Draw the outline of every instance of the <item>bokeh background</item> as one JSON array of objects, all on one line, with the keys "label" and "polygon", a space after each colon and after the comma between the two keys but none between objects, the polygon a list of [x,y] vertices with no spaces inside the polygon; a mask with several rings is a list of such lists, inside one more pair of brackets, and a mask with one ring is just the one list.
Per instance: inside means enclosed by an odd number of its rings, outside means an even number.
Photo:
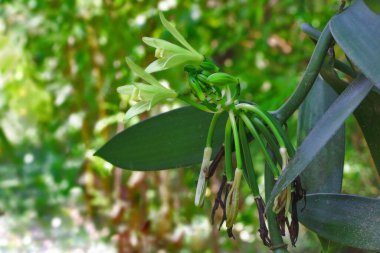
[{"label": "bokeh background", "polygon": [[[321,30],[339,6],[338,0],[280,0],[230,1],[212,0],[200,1],[180,0],[149,1],[111,0],[14,0],[8,1],[0,0],[0,252],[160,252],[269,252],[262,245],[257,233],[258,223],[253,198],[245,184],[242,189],[241,210],[235,230],[236,240],[229,239],[224,228],[220,230],[210,224],[210,211],[219,182],[218,176],[213,179],[207,192],[208,198],[203,208],[196,208],[193,204],[195,181],[198,176],[199,166],[176,170],[146,173],[125,171],[115,167],[91,155],[114,134],[137,121],[124,122],[123,117],[129,102],[118,95],[116,88],[131,82],[133,77],[125,64],[125,57],[130,56],[144,67],[154,58],[154,50],[143,45],[141,37],[150,36],[173,40],[159,22],[157,11],[161,10],[177,27],[195,48],[214,59],[227,72],[238,76],[242,84],[244,99],[251,100],[272,111],[282,104],[294,89],[303,72],[315,45],[301,32],[299,25],[306,21]],[[379,179],[373,171],[373,165],[360,131],[354,120],[349,118],[347,125],[347,150],[343,192],[379,197]],[[290,252],[320,252],[320,246],[316,235],[302,228],[297,247]],[[174,89],[186,84],[186,77],[180,67],[157,75],[159,79],[168,81]],[[177,107],[176,103],[158,105],[152,110],[151,115]],[[296,115],[289,122],[289,132],[295,145]],[[258,173],[262,174],[263,166],[257,166]],[[263,159],[257,155],[258,164]],[[150,116],[144,113],[140,119]]]}]

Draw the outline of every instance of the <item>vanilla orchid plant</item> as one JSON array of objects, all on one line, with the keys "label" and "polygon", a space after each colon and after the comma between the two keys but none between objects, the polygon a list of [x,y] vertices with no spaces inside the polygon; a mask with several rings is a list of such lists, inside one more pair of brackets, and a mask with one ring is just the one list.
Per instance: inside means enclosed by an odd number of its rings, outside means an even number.
[{"label": "vanilla orchid plant", "polygon": [[[213,217],[217,208],[221,207],[224,213],[221,226],[225,220],[229,237],[234,237],[232,230],[238,216],[241,183],[243,176],[248,183],[258,206],[260,221],[260,235],[265,245],[271,246],[272,242],[269,237],[264,213],[265,204],[260,194],[257,178],[248,177],[248,175],[254,175],[254,171],[248,171],[252,162],[252,156],[244,150],[242,143],[246,143],[248,138],[252,137],[259,143],[266,162],[270,167],[276,180],[279,176],[282,168],[286,166],[290,157],[294,154],[294,150],[282,128],[278,125],[273,117],[255,104],[239,101],[240,89],[239,79],[229,74],[220,71],[218,66],[198,52],[191,46],[171,23],[160,13],[160,18],[163,25],[180,44],[180,46],[161,39],[143,37],[143,43],[155,48],[155,55],[157,59],[148,65],[144,70],[133,62],[130,58],[126,59],[129,68],[146,83],[135,82],[118,88],[118,92],[129,96],[132,105],[125,115],[127,120],[143,112],[149,111],[154,105],[169,99],[178,99],[199,109],[214,115],[211,121],[206,142],[195,194],[195,206],[202,206],[205,199],[205,194],[212,164],[219,163],[221,158],[212,160],[212,146],[214,130],[219,117],[224,113],[228,114],[223,152],[225,157],[224,176],[226,183],[221,184],[220,192],[225,194],[224,200],[220,194],[214,203]],[[173,90],[165,87],[151,74],[159,71],[163,71],[179,65],[184,65],[184,71],[188,73],[189,84],[186,92],[179,94]],[[303,197],[301,196],[291,198],[292,186],[288,186],[279,196],[276,200],[273,210],[281,217],[282,225],[289,224],[287,215],[291,210],[291,202],[297,201]],[[264,143],[271,143],[270,151],[275,154],[275,159],[271,155]],[[298,226],[298,219],[292,215],[292,226]],[[236,167],[234,170],[232,155],[234,149],[236,156]],[[292,234],[292,243],[294,246],[297,236],[291,230]]]},{"label": "vanilla orchid plant", "polygon": [[[117,134],[94,154],[117,166],[129,170],[152,171],[173,168],[181,168],[201,163],[195,194],[195,205],[201,207],[209,203],[206,192],[210,192],[208,182],[213,175],[221,175],[219,189],[215,195],[211,216],[212,224],[219,217],[221,228],[225,223],[229,237],[234,237],[233,226],[240,219],[241,185],[246,181],[257,206],[259,224],[258,233],[265,245],[274,252],[288,253],[283,237],[288,234],[293,247],[299,237],[298,213],[303,224],[323,238],[328,251],[347,252],[342,245],[376,251],[380,251],[380,199],[341,193],[345,153],[345,121],[351,115],[356,118],[367,144],[376,168],[380,172],[379,140],[380,132],[380,86],[379,65],[380,16],[376,14],[377,1],[355,0],[353,4],[345,8],[347,1],[342,1],[337,12],[321,31],[305,23],[300,27],[316,44],[307,66],[297,87],[285,103],[275,111],[267,112],[255,103],[241,99],[239,78],[224,72],[212,60],[211,56],[205,56],[196,51],[164,16],[159,14],[163,25],[179,43],[178,45],[156,38],[142,38],[145,43],[156,48],[155,54],[157,59],[143,69],[128,59],[127,64],[136,75],[143,80],[118,88],[120,92],[128,95],[131,106],[126,115],[128,119],[148,110],[162,101],[178,100],[190,105],[166,112],[140,122]],[[183,70],[187,75],[188,83],[178,90],[169,89],[151,75],[176,66],[183,66]],[[298,110],[298,147],[296,152],[286,132],[288,119]],[[265,162],[264,181],[264,187],[257,176],[256,162],[252,156],[251,143],[255,143]],[[333,49],[340,46],[339,55],[346,54],[344,60],[337,59]],[[216,211],[221,209],[222,218],[216,215]],[[265,191],[265,202],[261,196]]]}]

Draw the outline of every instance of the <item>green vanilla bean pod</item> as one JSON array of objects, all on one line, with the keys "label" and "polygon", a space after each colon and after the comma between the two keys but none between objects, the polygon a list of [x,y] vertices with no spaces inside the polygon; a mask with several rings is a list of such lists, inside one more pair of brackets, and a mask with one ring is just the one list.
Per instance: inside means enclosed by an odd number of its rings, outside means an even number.
[{"label": "green vanilla bean pod", "polygon": [[243,173],[244,177],[248,184],[254,197],[257,208],[259,219],[259,223],[260,227],[259,227],[258,231],[263,242],[263,244],[269,247],[273,245],[272,244],[266,224],[265,219],[265,205],[263,200],[260,195],[259,190],[257,183],[257,178],[255,174],[250,150],[247,138],[247,134],[245,130],[244,124],[242,120],[239,120],[239,132],[242,150],[243,162],[244,160],[243,167]]},{"label": "green vanilla bean pod", "polygon": [[235,223],[238,212],[238,208],[239,200],[241,178],[243,173],[241,169],[242,167],[242,160],[240,144],[239,135],[236,122],[234,113],[230,109],[229,113],[229,117],[231,124],[234,141],[237,165],[237,167],[235,171],[234,178],[232,185],[227,197],[226,204],[226,216],[227,214],[226,225],[230,235],[231,234],[232,228],[234,223]]},{"label": "green vanilla bean pod", "polygon": [[[275,136],[280,145],[280,154],[282,158],[282,168],[284,169],[288,162],[289,157],[288,156],[288,147],[291,154],[291,157],[293,157],[295,151],[286,135],[275,119],[272,119],[270,115],[264,111],[262,111],[259,107],[252,105],[243,103],[236,105],[236,109],[245,109],[250,111],[256,114],[261,117],[271,130]],[[285,216],[287,216],[289,209],[291,198],[291,185],[282,192],[276,197],[275,203],[273,207],[274,210],[277,214],[283,210],[285,211]]]},{"label": "green vanilla bean pod", "polygon": [[244,124],[242,120],[239,120],[239,133],[242,153],[243,159],[243,175],[252,193],[255,198],[260,197],[259,189],[257,183],[257,177],[254,171],[254,169],[251,155],[247,138],[245,129]]},{"label": "green vanilla bean pod", "polygon": [[206,146],[204,149],[204,153],[199,176],[197,184],[195,199],[195,205],[198,206],[202,206],[204,201],[204,197],[207,186],[207,183],[206,178],[208,174],[209,167],[211,159],[212,151],[212,141],[216,124],[221,114],[219,113],[215,113],[211,121],[207,137]]},{"label": "green vanilla bean pod", "polygon": [[280,148],[285,148],[286,146],[285,142],[284,141],[284,137],[281,133],[278,127],[274,122],[275,120],[271,118],[271,116],[262,110],[258,107],[257,106],[245,103],[240,103],[236,105],[236,109],[246,110],[251,112],[255,114],[261,118],[268,126],[272,132],[279,143],[280,144]]},{"label": "green vanilla bean pod", "polygon": [[236,85],[239,83],[238,79],[231,75],[226,73],[220,72],[212,74],[211,75],[207,77],[208,82],[213,85],[218,86]]},{"label": "green vanilla bean pod", "polygon": [[266,161],[271,169],[273,174],[276,180],[279,177],[280,173],[279,169],[276,166],[266,148],[264,143],[261,138],[259,134],[250,120],[243,112],[240,116],[242,120],[253,137],[257,140],[264,155]]},{"label": "green vanilla bean pod", "polygon": [[282,159],[281,155],[280,155],[278,142],[277,142],[272,134],[268,129],[261,121],[261,120],[257,118],[252,118],[254,119],[251,119],[253,124],[258,131],[263,135],[265,139],[276,159],[276,161],[281,161]]},{"label": "green vanilla bean pod", "polygon": [[240,109],[249,111],[255,114],[261,118],[265,124],[267,124],[269,128],[274,135],[279,144],[280,148],[286,148],[286,149],[289,154],[290,159],[294,156],[295,152],[294,148],[290,141],[285,132],[281,127],[276,119],[274,119],[272,115],[261,109],[258,106],[246,103],[240,103],[235,106],[237,108],[235,109]]},{"label": "green vanilla bean pod", "polygon": [[232,158],[232,133],[232,128],[230,119],[228,119],[226,124],[225,131],[225,138],[224,142],[225,148],[225,171],[227,179],[228,182],[232,182],[233,178]]}]

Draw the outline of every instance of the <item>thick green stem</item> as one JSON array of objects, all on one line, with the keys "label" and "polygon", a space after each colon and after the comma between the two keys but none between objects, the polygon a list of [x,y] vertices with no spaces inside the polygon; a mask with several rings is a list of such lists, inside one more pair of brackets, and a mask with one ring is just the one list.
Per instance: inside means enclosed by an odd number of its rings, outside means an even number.
[{"label": "thick green stem", "polygon": [[304,74],[301,81],[294,92],[285,104],[284,104],[275,112],[277,117],[281,123],[285,122],[299,107],[303,101],[306,97],[316,79],[320,69],[323,63],[324,58],[330,45],[332,40],[332,36],[328,24],[327,24],[322,33],[317,43],[314,51]]},{"label": "thick green stem", "polygon": [[[356,78],[358,74],[357,73],[356,71],[352,69],[353,68],[343,62],[339,61],[338,59],[334,59],[334,68],[353,78]],[[321,34],[321,32],[310,25],[306,23],[305,23],[301,25],[301,29],[308,35],[312,38],[312,40],[318,41],[319,38]]]}]

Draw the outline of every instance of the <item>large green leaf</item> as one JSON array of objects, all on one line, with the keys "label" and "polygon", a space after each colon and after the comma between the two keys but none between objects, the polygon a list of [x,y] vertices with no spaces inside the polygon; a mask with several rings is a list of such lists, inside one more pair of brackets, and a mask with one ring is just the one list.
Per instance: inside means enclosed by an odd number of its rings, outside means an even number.
[{"label": "large green leaf", "polygon": [[380,89],[380,48],[379,44],[380,40],[380,15],[377,14],[369,9],[363,0],[357,0],[353,5],[340,14],[332,18],[329,24],[333,36],[336,41],[352,61],[364,74],[368,78],[373,81],[376,86]]},{"label": "large green leaf", "polygon": [[[370,151],[378,173],[380,175],[380,111],[380,93],[373,89],[368,95],[362,102],[359,107],[355,110],[354,115],[362,131],[365,138]],[[321,70],[321,74],[326,81],[339,93],[340,93],[346,88],[348,84],[338,78],[335,72],[330,68],[324,66]]]},{"label": "large green leaf", "polygon": [[[307,193],[327,193],[340,192],[342,183],[345,148],[345,137],[344,124],[329,141],[326,145],[306,168],[301,174],[302,187],[306,189]],[[320,78],[320,77],[319,76],[299,110],[298,123],[298,143],[301,143],[330,106],[339,95],[326,83]]]},{"label": "large green leaf", "polygon": [[[380,199],[376,199],[350,195],[326,193],[315,194],[307,195],[307,204],[305,209],[298,212],[300,221],[307,227],[323,237],[336,242],[353,247],[371,250],[380,250]],[[298,208],[303,209],[303,203],[300,202]]]},{"label": "large green leaf", "polygon": [[[145,171],[184,167],[201,162],[206,141],[209,124],[210,124],[213,114],[203,112],[193,107],[183,107],[148,119],[126,129],[115,136],[94,154],[101,157],[114,165],[124,169]],[[215,129],[213,145],[213,155],[215,155],[223,143],[225,122],[227,118],[227,114],[223,114],[219,120]]]},{"label": "large green leaf", "polygon": [[[354,114],[361,128],[371,153],[373,159],[377,169],[378,174],[380,175],[380,152],[378,152],[380,148],[380,90],[375,85],[372,90],[366,98],[355,111]],[[320,73],[324,80],[329,83],[332,88],[340,94],[349,84],[340,79],[335,71],[329,63],[325,62],[322,67]],[[309,31],[308,34],[312,33],[314,37],[313,38],[317,40],[321,33],[321,32],[315,29],[308,25],[303,25],[303,28]],[[380,1],[376,0],[370,0],[371,2],[373,1],[380,6]]]},{"label": "large green leaf", "polygon": [[305,139],[297,151],[295,155],[281,175],[278,180],[267,203],[267,208],[272,206],[275,197],[291,183],[296,177],[302,173],[305,169],[325,146],[332,137],[344,123],[347,117],[354,111],[369,92],[373,86],[373,84],[362,76],[360,76],[348,87],[345,90],[334,102],[323,116],[317,123],[310,133]]}]

